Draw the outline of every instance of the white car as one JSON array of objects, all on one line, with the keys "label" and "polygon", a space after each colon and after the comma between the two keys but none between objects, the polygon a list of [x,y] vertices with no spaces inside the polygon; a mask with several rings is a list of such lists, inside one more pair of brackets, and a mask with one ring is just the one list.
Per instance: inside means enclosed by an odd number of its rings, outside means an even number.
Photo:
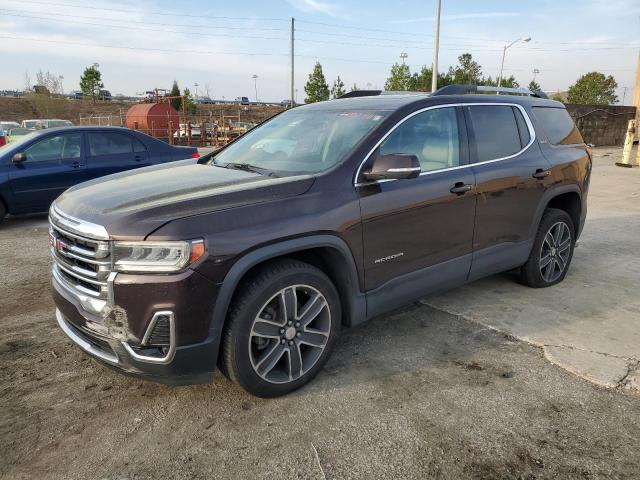
[{"label": "white car", "polygon": [[[183,137],[188,137],[188,127],[186,123],[181,123],[178,130],[173,134],[174,138]],[[201,135],[201,128],[200,124],[191,124],[191,138],[199,138]]]}]

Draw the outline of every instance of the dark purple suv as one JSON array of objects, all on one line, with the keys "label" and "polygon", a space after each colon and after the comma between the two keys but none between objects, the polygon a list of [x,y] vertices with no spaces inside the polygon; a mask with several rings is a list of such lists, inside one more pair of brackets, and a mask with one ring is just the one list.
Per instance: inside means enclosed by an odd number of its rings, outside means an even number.
[{"label": "dark purple suv", "polygon": [[253,395],[268,397],[284,394],[304,385],[324,366],[341,327],[350,327],[426,295],[499,272],[516,269],[521,281],[533,287],[547,287],[562,281],[567,272],[575,244],[584,223],[591,164],[590,152],[562,104],[523,90],[481,95],[475,87],[451,86],[432,94],[372,95],[303,106],[281,113],[217,152],[200,158],[113,175],[73,187],[57,198],[50,211],[54,295],[59,326],[80,348],[110,367],[157,381],[179,383],[209,382],[216,366]]}]

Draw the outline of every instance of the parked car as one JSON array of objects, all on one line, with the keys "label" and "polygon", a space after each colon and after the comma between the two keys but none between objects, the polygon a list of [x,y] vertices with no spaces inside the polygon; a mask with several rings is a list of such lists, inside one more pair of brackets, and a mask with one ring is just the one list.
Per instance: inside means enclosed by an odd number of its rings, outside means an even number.
[{"label": "parked car", "polygon": [[110,101],[112,100],[112,96],[109,90],[100,90],[99,93],[99,99],[103,100],[104,101]]},{"label": "parked car", "polygon": [[19,123],[12,121],[0,121],[0,128],[1,128],[6,131],[10,130],[13,128],[18,127],[21,125]]},{"label": "parked car", "polygon": [[31,119],[27,120],[23,120],[20,125],[21,127],[29,129],[34,130],[42,128],[42,125],[41,120],[34,119]]},{"label": "parked car", "polygon": [[8,142],[7,135],[6,131],[0,125],[0,147],[1,147],[5,146]]},{"label": "parked car", "polygon": [[0,222],[7,212],[14,215],[47,211],[52,201],[68,188],[82,182],[118,172],[152,165],[165,164],[172,161],[198,157],[197,148],[173,146],[139,132],[119,127],[65,127],[34,131],[0,150]]},{"label": "parked car", "polygon": [[[181,137],[184,138],[189,136],[189,126],[185,123],[179,124],[179,129],[174,132],[173,137],[177,138]],[[191,124],[190,129],[190,134],[192,138],[201,138],[201,124]]]},{"label": "parked car", "polygon": [[68,120],[56,119],[31,119],[29,120],[23,120],[20,126],[27,129],[36,130],[50,128],[62,127],[73,126],[73,122]]},{"label": "parked car", "polygon": [[249,98],[244,96],[242,97],[237,97],[235,101],[241,105],[249,105],[250,103]]},{"label": "parked car", "polygon": [[284,111],[218,151],[198,159],[114,175],[73,187],[60,196],[50,208],[54,295],[58,325],[81,348],[100,361],[116,369],[158,381],[180,383],[209,382],[217,363],[228,377],[256,396],[270,397],[285,394],[307,383],[325,364],[341,327],[350,327],[432,293],[455,287],[491,274],[516,269],[521,282],[532,287],[550,287],[564,279],[585,220],[592,163],[590,153],[563,104],[524,90],[499,89],[503,95],[475,95],[484,88],[454,85],[428,95],[381,95],[321,102]]},{"label": "parked car", "polygon": [[14,127],[7,131],[7,143],[15,142],[25,136],[33,132],[33,130],[28,129],[21,127]]},{"label": "parked car", "polygon": [[82,91],[71,91],[68,96],[69,98],[78,100],[82,100],[84,97],[84,95]]}]

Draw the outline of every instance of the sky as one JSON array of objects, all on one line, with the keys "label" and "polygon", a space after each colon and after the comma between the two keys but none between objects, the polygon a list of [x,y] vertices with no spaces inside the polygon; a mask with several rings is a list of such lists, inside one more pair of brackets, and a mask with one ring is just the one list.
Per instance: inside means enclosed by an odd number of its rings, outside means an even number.
[{"label": "sky", "polygon": [[[348,88],[355,83],[360,88],[383,88],[391,66],[404,51],[412,73],[433,62],[435,0],[183,0],[179,1],[157,0],[0,0],[0,89],[25,89],[25,73],[33,78],[39,69],[63,77],[64,91],[78,90],[83,68],[98,62],[105,87],[113,94],[135,95],[156,88],[170,88],[174,79],[182,86],[217,99],[246,96],[266,101],[280,101],[290,96],[290,18],[295,17],[295,85],[298,101],[304,101],[304,85],[316,61],[320,62],[330,85],[339,74]],[[514,75],[521,85],[526,86],[534,76],[545,91],[565,91],[580,75],[595,70],[616,77],[620,102],[624,94],[628,105],[632,101],[636,66],[640,49],[640,0],[542,0],[532,1],[503,0],[442,0],[439,71],[446,71],[462,53],[471,53],[486,75],[498,76],[503,47],[517,38],[532,37],[529,43],[518,42],[506,51],[505,76]]]}]

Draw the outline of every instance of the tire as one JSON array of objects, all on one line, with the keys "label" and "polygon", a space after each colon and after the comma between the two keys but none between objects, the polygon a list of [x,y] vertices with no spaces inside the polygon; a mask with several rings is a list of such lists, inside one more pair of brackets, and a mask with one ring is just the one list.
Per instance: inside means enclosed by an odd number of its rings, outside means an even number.
[{"label": "tire", "polygon": [[284,395],[301,387],[311,380],[321,369],[329,357],[341,324],[341,306],[339,296],[333,283],[321,270],[308,264],[292,259],[270,262],[242,285],[233,300],[223,338],[222,369],[226,376],[253,395],[266,398]]},{"label": "tire", "polygon": [[526,263],[520,269],[520,279],[522,283],[534,288],[542,288],[554,285],[562,281],[565,277],[572,259],[575,243],[575,229],[571,218],[565,211],[551,208],[545,211],[541,220],[531,253]]},{"label": "tire", "polygon": [[0,198],[0,224],[1,224],[6,214],[7,213],[6,208],[2,200]]}]

